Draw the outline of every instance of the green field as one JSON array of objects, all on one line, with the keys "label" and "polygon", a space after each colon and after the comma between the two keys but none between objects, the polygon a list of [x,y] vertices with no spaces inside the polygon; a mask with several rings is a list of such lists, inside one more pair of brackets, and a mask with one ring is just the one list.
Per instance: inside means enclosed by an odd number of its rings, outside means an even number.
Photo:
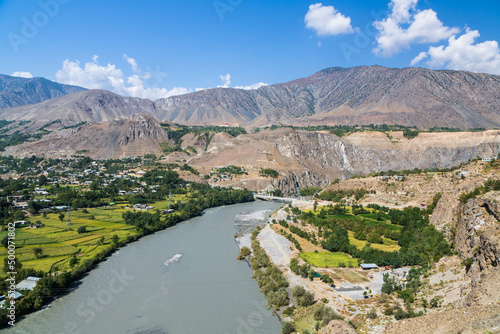
[{"label": "green field", "polygon": [[[59,218],[59,213],[49,213],[45,218],[41,215],[29,217],[30,222],[41,221],[45,226],[39,229],[21,228],[16,228],[16,255],[22,263],[25,268],[48,271],[55,269],[61,270],[70,269],[69,262],[74,255],[81,261],[93,257],[110,246],[112,242],[112,237],[116,234],[121,241],[129,236],[138,234],[135,227],[123,223],[122,214],[127,211],[131,210],[128,203],[124,202],[112,207],[96,208],[89,208],[87,213],[77,210],[71,211],[71,223],[64,218],[62,223]],[[164,200],[150,204],[156,208],[150,211],[166,209],[169,200]],[[186,200],[187,195],[172,195],[172,201]],[[0,264],[7,255],[7,251],[3,246],[0,250]],[[39,246],[43,251],[41,256],[37,258],[33,250]],[[86,226],[87,233],[81,234],[77,232],[80,226]],[[0,235],[0,240],[7,235],[7,231],[2,231]],[[104,236],[104,244],[99,244],[100,238]],[[68,213],[63,210],[64,215]]]},{"label": "green field", "polygon": [[[47,271],[56,266],[60,269],[69,269],[69,259],[74,255],[81,260],[92,257],[110,246],[112,237],[116,234],[120,240],[137,233],[134,227],[122,223],[122,213],[126,211],[123,207],[87,209],[89,213],[84,213],[80,210],[71,212],[72,225],[64,219],[61,223],[57,214],[47,214],[47,217],[39,216],[29,218],[33,222],[40,220],[45,226],[39,229],[21,228],[16,228],[16,254],[22,263],[24,267]],[[40,258],[35,257],[34,247],[40,247],[43,251]],[[6,248],[0,248],[0,262],[7,256]],[[80,235],[77,231],[80,226],[86,226],[88,232]],[[0,232],[0,238],[6,237],[7,231]],[[102,236],[104,236],[104,244],[98,244]]]},{"label": "green field", "polygon": [[344,266],[348,266],[357,267],[358,263],[357,259],[351,258],[348,254],[339,252],[334,252],[322,253],[324,252],[314,253],[307,252],[299,254],[303,260],[312,265],[319,268],[323,268],[340,267],[340,264],[344,264]]},{"label": "green field", "polygon": [[[384,244],[374,244],[376,243],[371,244],[372,249],[377,249],[383,251],[390,252],[399,251],[401,247],[398,245],[397,241],[387,238],[383,238],[384,242]],[[348,231],[350,244],[356,246],[359,250],[363,249],[363,248],[368,242],[363,240],[359,240],[354,238],[354,232],[350,231]]]}]

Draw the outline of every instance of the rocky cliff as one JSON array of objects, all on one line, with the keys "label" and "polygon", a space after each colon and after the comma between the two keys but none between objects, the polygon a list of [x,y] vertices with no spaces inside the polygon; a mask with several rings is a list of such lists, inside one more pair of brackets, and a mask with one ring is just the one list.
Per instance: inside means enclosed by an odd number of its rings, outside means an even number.
[{"label": "rocky cliff", "polygon": [[419,168],[441,168],[450,167],[477,157],[487,157],[496,156],[500,151],[500,131],[490,131],[482,133],[422,133],[412,140],[402,139],[398,141],[391,140],[386,134],[380,132],[358,133],[342,138],[329,134],[316,132],[298,131],[288,128],[264,131],[258,133],[240,136],[217,143],[211,143],[207,151],[189,159],[189,163],[201,167],[210,167],[230,165],[252,166],[258,168],[270,168],[280,171],[282,175],[279,179],[272,181],[274,187],[288,193],[294,193],[298,187],[304,188],[312,186],[324,187],[337,178],[342,179],[378,171],[397,170]]},{"label": "rocky cliff", "polygon": [[460,208],[458,221],[456,225],[455,248],[463,259],[471,259],[467,273],[471,279],[471,285],[462,289],[463,302],[465,306],[478,305],[483,305],[500,302],[500,226],[500,192],[491,192],[474,199],[471,199]]}]

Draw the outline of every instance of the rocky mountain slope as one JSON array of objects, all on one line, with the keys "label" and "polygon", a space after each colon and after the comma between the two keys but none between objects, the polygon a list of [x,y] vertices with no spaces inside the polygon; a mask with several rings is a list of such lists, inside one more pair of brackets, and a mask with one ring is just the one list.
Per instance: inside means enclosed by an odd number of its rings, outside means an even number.
[{"label": "rocky mountain slope", "polygon": [[42,78],[26,78],[14,77],[6,75],[0,75],[0,108],[7,108],[30,104],[35,104],[47,100],[65,95],[86,90],[85,88],[69,85],[65,85]]},{"label": "rocky mountain slope", "polygon": [[[481,133],[422,133],[416,138],[409,140],[401,136],[399,140],[390,139],[385,133],[379,132],[356,133],[342,138],[326,133],[293,130],[289,128],[274,129],[252,134],[242,135],[235,138],[219,137],[209,145],[207,151],[192,157],[186,157],[189,164],[201,169],[228,165],[251,166],[255,168],[273,168],[281,173],[280,179],[266,179],[268,184],[287,193],[295,193],[298,188],[304,188],[313,186],[326,187],[335,179],[343,179],[376,171],[397,170],[419,168],[442,168],[454,166],[477,157],[495,157],[500,151],[500,131],[494,130]],[[239,184],[257,190],[266,183],[252,184],[252,179]]]},{"label": "rocky mountain slope", "polygon": [[90,91],[85,94],[70,95],[60,98],[56,102],[8,109],[0,113],[0,118],[31,120],[62,119],[68,124],[85,120],[92,121],[109,120],[108,115],[119,116],[120,113],[139,112],[154,116],[159,120],[191,125],[218,125],[227,123],[251,128],[270,124],[314,125],[361,124],[399,124],[420,127],[500,128],[500,76],[459,71],[436,71],[420,68],[395,69],[376,66],[363,66],[351,68],[329,68],[308,77],[280,84],[265,86],[255,90],[245,90],[226,88],[209,89],[189,94],[151,101],[118,96],[100,91]]},{"label": "rocky mountain slope", "polygon": [[14,108],[10,108],[0,109],[0,119],[13,120],[34,120],[39,127],[49,122],[59,119],[63,125],[73,125],[83,122],[106,122],[118,117],[129,116],[138,113],[154,116],[155,112],[154,104],[149,100],[122,96],[103,90],[88,90],[71,94],[49,100],[33,105],[27,105]]},{"label": "rocky mountain slope", "polygon": [[3,154],[24,157],[34,155],[48,158],[63,157],[70,157],[75,154],[86,155],[96,159],[118,158],[126,156],[141,156],[147,154],[162,154],[160,143],[168,141],[168,133],[151,116],[140,114],[118,118],[112,121],[86,125],[73,129],[60,130],[45,136],[39,141],[26,143],[16,146],[8,147]]},{"label": "rocky mountain slope", "polygon": [[420,68],[393,69],[377,66],[363,66],[352,68],[332,68],[321,71],[309,77],[285,83],[262,87],[257,90],[245,91],[234,89],[215,89],[159,100],[156,103],[161,119],[186,124],[218,124],[225,122],[246,126],[256,126],[280,123],[301,125],[320,124],[401,124],[427,128],[431,127],[490,128],[500,126],[500,76],[473,73],[461,71],[436,71]]}]

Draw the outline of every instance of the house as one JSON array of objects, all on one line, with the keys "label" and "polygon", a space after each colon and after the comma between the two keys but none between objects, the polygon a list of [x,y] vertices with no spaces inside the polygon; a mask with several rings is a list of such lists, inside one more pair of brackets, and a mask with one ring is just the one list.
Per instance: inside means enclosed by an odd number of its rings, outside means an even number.
[{"label": "house", "polygon": [[378,269],[378,266],[377,265],[372,263],[367,263],[369,264],[360,264],[360,265],[363,270],[367,270]]},{"label": "house", "polygon": [[16,285],[16,289],[21,290],[30,290],[30,291],[34,289],[37,283],[40,279],[39,277],[29,276],[23,280]]},{"label": "house", "polygon": [[27,224],[27,221],[25,220],[19,220],[21,221],[17,221],[13,223],[15,227],[22,226]]}]

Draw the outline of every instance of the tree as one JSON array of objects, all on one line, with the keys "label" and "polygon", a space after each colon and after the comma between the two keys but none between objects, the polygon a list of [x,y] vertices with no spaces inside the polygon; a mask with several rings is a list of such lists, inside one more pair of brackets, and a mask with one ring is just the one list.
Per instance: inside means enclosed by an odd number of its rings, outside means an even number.
[{"label": "tree", "polygon": [[319,203],[315,200],[313,205],[314,213],[316,211],[318,204]]},{"label": "tree", "polygon": [[242,260],[244,259],[251,254],[251,250],[248,247],[244,246],[243,246],[240,251],[239,256],[238,254],[237,260]]},{"label": "tree", "polygon": [[104,244],[105,238],[106,237],[102,236],[101,237],[99,240],[98,244],[100,245]]},{"label": "tree", "polygon": [[7,273],[8,272],[17,272],[22,268],[22,264],[16,256],[13,260],[9,260],[6,256],[6,258],[4,258],[4,266],[3,271]]},{"label": "tree", "polygon": [[44,250],[40,247],[36,247],[32,249],[34,250],[33,251],[36,258],[38,258],[42,257],[43,251]]},{"label": "tree", "polygon": [[2,245],[3,246],[6,248],[8,247],[8,240],[9,240],[8,236],[4,236],[6,237],[2,238],[1,242],[0,242]]},{"label": "tree", "polygon": [[378,211],[376,216],[376,220],[379,221],[383,220],[382,219],[380,211]]},{"label": "tree", "polygon": [[115,245],[116,244],[118,243],[119,239],[119,237],[115,234],[114,236],[113,234],[112,241]]},{"label": "tree", "polygon": [[284,334],[290,334],[294,332],[295,330],[295,328],[292,323],[286,321],[282,323],[282,328],[281,333]]},{"label": "tree", "polygon": [[87,233],[86,226],[80,226],[77,231],[80,235],[81,234]]},{"label": "tree", "polygon": [[59,220],[62,222],[64,220],[65,216],[66,215],[62,212],[60,212],[58,216]]}]

